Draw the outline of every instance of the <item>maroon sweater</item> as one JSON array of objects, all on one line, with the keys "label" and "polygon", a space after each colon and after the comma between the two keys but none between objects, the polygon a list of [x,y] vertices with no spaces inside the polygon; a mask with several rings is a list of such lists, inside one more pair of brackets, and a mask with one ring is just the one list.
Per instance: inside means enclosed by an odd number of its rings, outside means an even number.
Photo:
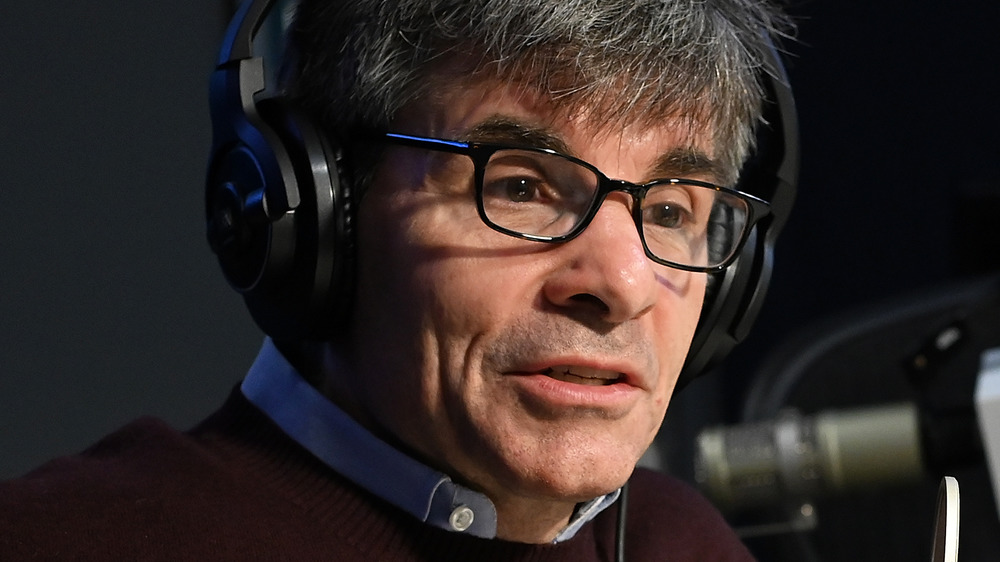
[{"label": "maroon sweater", "polygon": [[[528,561],[613,561],[616,507],[608,508],[569,541],[552,545],[530,545],[477,538],[430,527],[345,480],[292,441],[236,391],[222,409],[189,433],[177,432],[156,419],[139,419],[80,454],[55,460],[21,478],[0,484],[0,560],[298,560],[379,561],[413,560]],[[625,557],[631,561],[661,560],[676,561],[752,560],[750,555],[712,507],[688,486],[663,475],[640,469],[635,472],[630,487]]]}]

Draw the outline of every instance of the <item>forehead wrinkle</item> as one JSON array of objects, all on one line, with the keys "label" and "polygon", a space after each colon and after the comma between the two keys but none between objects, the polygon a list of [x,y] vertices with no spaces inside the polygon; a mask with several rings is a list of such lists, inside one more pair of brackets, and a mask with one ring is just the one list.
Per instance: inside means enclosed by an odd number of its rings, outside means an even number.
[{"label": "forehead wrinkle", "polygon": [[[528,116],[499,111],[457,133],[457,140],[503,144],[525,147],[550,149],[563,154],[580,157],[570,146],[559,128],[551,125],[553,120],[564,120],[569,126],[582,126],[595,132],[590,138],[596,139],[605,135],[614,136],[618,130],[620,148],[627,149],[628,142],[622,134],[628,128],[654,128],[668,124],[679,132],[684,144],[671,148],[657,158],[649,169],[649,180],[686,177],[720,182],[728,177],[725,165],[697,146],[696,140],[707,133],[704,116],[697,114],[644,115],[618,116],[597,104],[589,103],[561,103],[522,80],[505,80],[495,75],[479,70],[464,74],[455,73],[455,66],[448,65],[447,70],[440,68],[433,74],[440,90],[466,95],[479,89],[482,101],[486,101],[498,92],[528,112]],[[548,115],[543,125],[532,117],[543,111]],[[460,64],[456,67],[468,70],[468,66]],[[715,128],[708,124],[709,131]]]},{"label": "forehead wrinkle", "polygon": [[[536,148],[546,148],[577,157],[581,156],[570,148],[560,127],[552,126],[553,122],[561,121],[574,128],[592,131],[588,138],[596,140],[602,137],[611,137],[629,128],[654,129],[666,125],[692,144],[691,150],[696,152],[695,139],[704,137],[714,139],[715,124],[705,114],[706,108],[703,103],[697,102],[690,106],[676,103],[657,106],[659,111],[618,111],[605,99],[567,99],[556,96],[521,78],[515,79],[470,65],[463,57],[448,57],[449,63],[437,68],[430,75],[437,91],[468,96],[478,90],[483,103],[496,96],[507,100],[528,113],[525,117],[518,111],[514,114],[499,111],[468,128],[458,140],[504,143]],[[721,162],[716,161],[711,170],[716,177],[727,177]],[[687,166],[695,171],[705,171],[697,166]],[[661,161],[680,160],[665,156]],[[541,125],[535,117],[545,116]],[[619,144],[628,143],[620,138]]]}]

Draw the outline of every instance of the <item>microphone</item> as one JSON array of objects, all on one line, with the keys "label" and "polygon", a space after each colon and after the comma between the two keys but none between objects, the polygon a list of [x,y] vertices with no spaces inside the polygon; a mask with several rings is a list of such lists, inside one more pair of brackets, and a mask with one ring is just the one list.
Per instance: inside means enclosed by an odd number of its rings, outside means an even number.
[{"label": "microphone", "polygon": [[695,478],[706,494],[723,510],[773,505],[786,498],[810,499],[881,484],[901,484],[919,481],[924,476],[922,435],[918,407],[909,403],[837,411],[829,410],[807,417],[794,410],[785,410],[774,420],[705,429],[697,436],[695,458]]},{"label": "microphone", "polygon": [[960,511],[960,492],[958,483],[955,478],[946,476],[942,480],[939,488],[933,538],[931,562],[958,562]]}]

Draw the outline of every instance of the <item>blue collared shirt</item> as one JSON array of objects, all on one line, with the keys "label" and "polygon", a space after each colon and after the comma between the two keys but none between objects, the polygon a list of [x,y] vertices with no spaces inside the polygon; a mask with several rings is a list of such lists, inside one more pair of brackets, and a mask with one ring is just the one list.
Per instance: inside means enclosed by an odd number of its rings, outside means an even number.
[{"label": "blue collared shirt", "polygon": [[[268,338],[242,384],[242,393],[290,437],[330,467],[363,488],[423,521],[438,528],[491,539],[496,537],[497,515],[493,503],[484,495],[457,484],[447,475],[430,468],[393,447],[369,432],[321,394],[300,375]],[[573,537],[581,527],[618,499],[620,489],[579,505],[567,525],[553,541],[560,542]]]}]

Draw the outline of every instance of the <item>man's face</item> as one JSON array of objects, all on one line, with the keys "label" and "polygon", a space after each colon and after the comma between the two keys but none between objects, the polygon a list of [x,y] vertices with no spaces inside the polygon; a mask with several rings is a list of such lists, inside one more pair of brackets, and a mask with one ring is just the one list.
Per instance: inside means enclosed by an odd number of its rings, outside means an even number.
[{"label": "man's face", "polygon": [[[500,502],[522,498],[574,503],[614,490],[626,480],[658,430],[694,331],[704,298],[705,276],[656,265],[646,257],[630,213],[631,197],[618,191],[609,196],[588,228],[572,242],[551,244],[520,240],[489,229],[476,214],[472,161],[466,156],[388,145],[358,211],[358,289],[351,341],[350,409],[364,423],[395,440],[428,463]],[[450,89],[405,109],[393,125],[392,131],[438,138],[501,141],[511,127],[491,128],[490,123],[519,124],[529,138],[544,138],[600,168],[609,177],[639,182],[670,176],[663,157],[677,150],[709,152],[712,139],[666,122],[656,126],[594,127],[586,114],[553,114],[551,106],[485,79]]]}]

